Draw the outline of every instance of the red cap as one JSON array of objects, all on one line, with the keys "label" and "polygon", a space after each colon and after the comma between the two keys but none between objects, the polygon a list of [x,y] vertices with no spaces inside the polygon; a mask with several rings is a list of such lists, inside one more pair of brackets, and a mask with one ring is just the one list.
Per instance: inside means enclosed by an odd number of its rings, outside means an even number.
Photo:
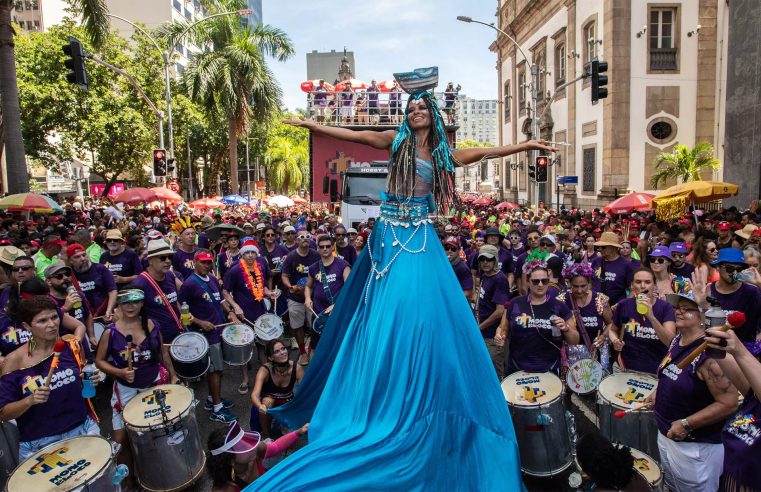
[{"label": "red cap", "polygon": [[29,221],[24,225],[27,227],[32,226],[36,226],[37,224],[37,223],[33,221]]},{"label": "red cap", "polygon": [[460,239],[454,236],[450,236],[446,238],[445,243],[445,244],[453,246],[459,248],[461,247],[461,244]]},{"label": "red cap", "polygon": [[736,223],[732,225],[732,229],[738,230],[742,229],[742,225],[738,223]]},{"label": "red cap", "polygon": [[85,248],[82,245],[74,243],[76,244],[69,245],[66,249],[66,253],[67,257],[71,257],[81,252],[85,252]]},{"label": "red cap", "polygon": [[729,230],[730,228],[730,226],[728,222],[720,222],[718,226],[718,230]]},{"label": "red cap", "polygon": [[601,229],[597,228],[593,230],[593,234],[594,233],[602,232]]},{"label": "red cap", "polygon": [[213,261],[213,255],[209,253],[203,253],[195,255],[194,259],[196,260],[203,261]]}]

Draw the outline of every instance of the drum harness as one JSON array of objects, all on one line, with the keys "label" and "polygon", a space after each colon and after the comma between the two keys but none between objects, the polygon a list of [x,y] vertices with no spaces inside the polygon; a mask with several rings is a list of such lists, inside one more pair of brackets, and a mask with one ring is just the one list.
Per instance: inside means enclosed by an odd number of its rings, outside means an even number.
[{"label": "drum harness", "polygon": [[195,281],[204,291],[209,297],[212,303],[221,317],[224,323],[226,318],[220,302],[217,301],[212,292],[206,281],[202,279],[194,272],[189,278]]},{"label": "drum harness", "polygon": [[97,310],[93,310],[92,306],[91,306],[79,283],[72,272],[71,279],[72,283],[76,288],[78,292],[82,292],[83,296],[82,295],[84,301],[87,305],[89,310],[93,317],[93,318],[98,317],[102,309],[107,306],[108,301],[107,297],[103,302],[98,308]]},{"label": "drum harness", "polygon": [[181,333],[187,331],[185,327],[179,319],[167,297],[160,287],[149,273],[144,271],[139,275],[148,281],[161,298],[162,302],[173,318]]},{"label": "drum harness", "polygon": [[[320,273],[320,280],[325,293],[328,300],[331,306],[334,305],[334,299],[331,292],[327,278],[326,271],[322,260],[319,261]],[[324,315],[326,318],[330,318],[330,313],[326,313],[322,312],[318,317],[319,318]],[[328,322],[324,321],[323,327]]]}]

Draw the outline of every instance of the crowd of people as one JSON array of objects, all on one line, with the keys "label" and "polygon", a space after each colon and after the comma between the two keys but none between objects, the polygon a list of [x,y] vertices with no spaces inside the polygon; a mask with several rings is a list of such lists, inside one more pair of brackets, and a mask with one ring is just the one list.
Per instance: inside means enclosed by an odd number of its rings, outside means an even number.
[{"label": "crowd of people", "polygon": [[[223,365],[220,337],[223,325],[251,323],[277,307],[286,329],[282,337],[256,344],[255,356],[261,365],[252,382],[243,364],[238,392],[251,396],[251,432],[226,427],[210,436],[210,450],[225,447],[225,436],[240,433],[250,445],[245,463],[240,455],[212,454],[209,464],[216,492],[250,483],[262,473],[261,460],[290,446],[306,429],[256,450],[258,441],[267,444],[273,420],[268,411],[290,401],[318,349],[321,331],[375,227],[375,218],[347,229],[334,214],[301,210],[188,216],[188,212],[129,210],[121,224],[99,209],[70,209],[62,214],[6,214],[0,223],[0,360],[0,419],[18,423],[21,461],[50,444],[70,437],[100,434],[92,406],[81,395],[83,367],[89,361],[112,379],[113,439],[123,445],[119,461],[131,467],[132,458],[121,410],[136,394],[160,384],[181,383],[166,345],[186,331],[199,331],[209,344],[208,400],[202,403],[211,420],[236,427],[238,418],[220,390]],[[761,388],[758,335],[761,316],[761,214],[729,208],[710,213],[696,209],[679,219],[658,222],[651,213],[606,216],[599,211],[523,209],[508,212],[459,210],[432,223],[465,299],[469,302],[499,380],[518,371],[564,374],[570,360],[594,356],[607,373],[632,371],[656,375],[659,385],[654,401],[661,461],[669,488],[676,490],[734,490],[761,488],[755,468],[757,393]],[[746,322],[727,333],[707,327],[704,312],[713,305],[728,313],[743,312]],[[49,387],[42,382],[58,339],[68,342]],[[727,357],[704,353],[683,370],[675,366],[705,340]],[[598,479],[598,486],[623,486],[611,477]],[[123,353],[128,340],[132,347],[130,365]],[[101,320],[105,331],[96,334],[94,321]],[[136,485],[131,474],[126,486]]]}]

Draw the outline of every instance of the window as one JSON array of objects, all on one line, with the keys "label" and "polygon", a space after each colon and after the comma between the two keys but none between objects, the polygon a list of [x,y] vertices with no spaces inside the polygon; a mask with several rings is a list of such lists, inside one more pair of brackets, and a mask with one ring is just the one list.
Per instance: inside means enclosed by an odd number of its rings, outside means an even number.
[{"label": "window", "polygon": [[651,126],[650,132],[653,137],[658,140],[663,140],[668,139],[671,135],[673,130],[671,126],[668,122],[657,122]]},{"label": "window", "polygon": [[32,22],[34,22],[34,28],[35,30],[39,30],[40,28],[40,21],[36,20]]},{"label": "window", "polygon": [[176,65],[176,70],[178,73],[182,73],[184,71],[185,67],[182,65],[178,63]]},{"label": "window", "polygon": [[596,148],[593,147],[583,149],[583,192],[590,192],[594,193],[595,189],[596,159]]},{"label": "window", "polygon": [[566,62],[565,45],[561,44],[555,48],[555,73],[556,87],[565,83],[566,75]]},{"label": "window", "polygon": [[488,178],[488,162],[482,162],[481,167],[481,177],[482,181],[486,181]]},{"label": "window", "polygon": [[186,7],[184,10],[184,15],[187,19],[192,20],[192,15],[188,9]]},{"label": "window", "polygon": [[182,7],[181,3],[177,0],[172,0],[173,6],[177,11],[181,13],[182,11]]},{"label": "window", "polygon": [[585,45],[584,46],[584,65],[589,64],[597,55],[597,44],[595,35],[596,31],[596,26],[594,22],[591,22],[585,27],[583,32],[584,34]]},{"label": "window", "polygon": [[650,70],[661,71],[673,71],[677,70],[677,50],[675,42],[676,38],[675,25],[676,13],[676,9],[652,9],[650,12],[649,40]]},{"label": "window", "polygon": [[32,21],[26,21],[26,30],[32,31]]},{"label": "window", "polygon": [[537,101],[543,101],[545,89],[545,82],[546,72],[545,63],[544,59],[540,57],[537,62],[538,73],[537,74]]},{"label": "window", "polygon": [[35,1],[32,2],[32,9],[34,10],[38,10],[39,8],[39,2],[35,0]]},{"label": "window", "polygon": [[522,113],[526,108],[525,90],[526,82],[526,75],[525,71],[520,72],[518,76],[518,95],[519,111]]}]

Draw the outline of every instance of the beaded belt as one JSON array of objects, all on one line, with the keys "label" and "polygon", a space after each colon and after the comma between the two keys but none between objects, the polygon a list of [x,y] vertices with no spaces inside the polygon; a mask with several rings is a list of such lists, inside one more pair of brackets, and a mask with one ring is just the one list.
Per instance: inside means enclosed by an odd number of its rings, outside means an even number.
[{"label": "beaded belt", "polygon": [[429,213],[429,207],[427,203],[411,203],[407,204],[396,202],[383,202],[380,209],[380,216],[392,220],[418,220],[427,218]]}]

